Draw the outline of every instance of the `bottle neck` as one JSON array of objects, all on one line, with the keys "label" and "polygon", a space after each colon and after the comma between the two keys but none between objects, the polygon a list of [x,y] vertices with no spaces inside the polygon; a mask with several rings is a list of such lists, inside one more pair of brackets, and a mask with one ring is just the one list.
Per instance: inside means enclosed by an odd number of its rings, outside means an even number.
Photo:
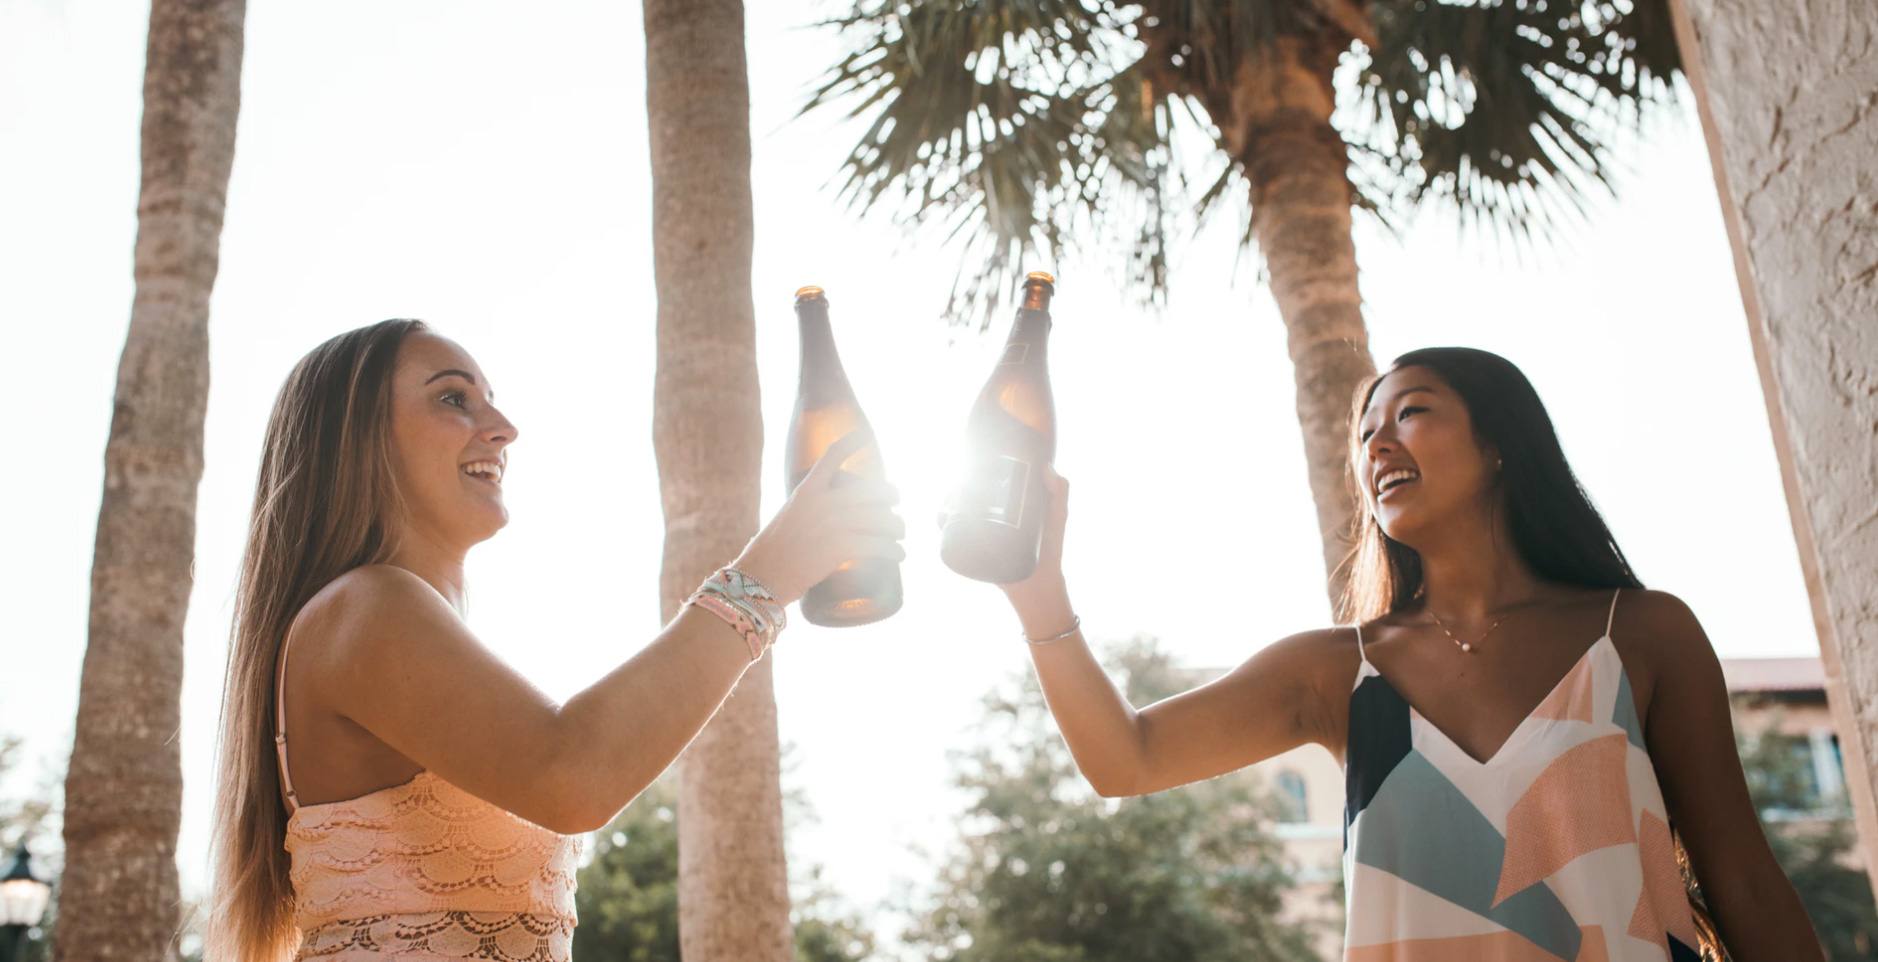
[{"label": "bottle neck", "polygon": [[796,311],[802,346],[806,357],[811,348],[817,351],[832,351],[834,345],[829,317],[828,304],[824,301],[811,301],[797,305]]},{"label": "bottle neck", "polygon": [[800,382],[802,391],[819,394],[825,389],[840,385],[832,393],[844,393],[848,384],[835,343],[829,318],[828,304],[824,301],[812,301],[797,306],[800,341]]},{"label": "bottle neck", "polygon": [[1006,344],[1028,343],[1033,351],[1041,351],[1045,349],[1052,324],[1051,314],[1047,311],[1019,308]]}]

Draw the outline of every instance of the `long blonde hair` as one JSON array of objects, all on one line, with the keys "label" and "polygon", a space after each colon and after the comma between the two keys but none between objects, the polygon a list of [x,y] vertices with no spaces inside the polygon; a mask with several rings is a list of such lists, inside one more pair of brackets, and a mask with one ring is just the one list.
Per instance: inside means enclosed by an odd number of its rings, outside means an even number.
[{"label": "long blonde hair", "polygon": [[384,561],[392,552],[402,508],[391,457],[390,420],[396,354],[405,337],[427,327],[417,320],[389,320],[338,335],[310,351],[292,370],[275,401],[265,438],[247,543],[238,583],[220,726],[218,780],[212,840],[213,884],[206,957],[215,962],[278,962],[297,948],[288,854],[284,848],[287,816],[277,774],[275,748],[275,670],[282,644],[297,613],[314,595],[349,569]]}]

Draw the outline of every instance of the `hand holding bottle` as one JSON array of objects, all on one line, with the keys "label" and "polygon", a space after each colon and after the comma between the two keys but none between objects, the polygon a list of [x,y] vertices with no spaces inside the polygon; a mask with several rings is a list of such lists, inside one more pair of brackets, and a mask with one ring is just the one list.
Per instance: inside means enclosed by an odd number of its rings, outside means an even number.
[{"label": "hand holding bottle", "polygon": [[1054,402],[1048,374],[1048,338],[1051,325],[1050,301],[1055,287],[1051,275],[1039,272],[1027,276],[1020,306],[1005,348],[973,407],[967,425],[969,454],[965,482],[948,506],[941,539],[941,558],[948,567],[967,578],[1000,584],[1018,583],[1030,577],[1037,560],[1048,497],[1041,479],[1055,455],[1056,437]]},{"label": "hand holding bottle", "polygon": [[862,558],[886,559],[898,563],[906,558],[901,542],[906,526],[892,508],[898,501],[898,491],[884,481],[839,471],[842,463],[876,441],[870,431],[856,431],[831,444],[779,511],[745,549],[733,566],[762,582],[782,605],[790,604],[845,563]]},{"label": "hand holding bottle", "polygon": [[1041,479],[1048,503],[1037,564],[1033,572],[1024,580],[1001,586],[1020,619],[1028,636],[1039,638],[1057,635],[1068,627],[1075,617],[1069,601],[1062,566],[1063,550],[1068,510],[1069,482],[1047,464],[1042,471]]},{"label": "hand holding bottle", "polygon": [[[831,444],[843,436],[868,429],[868,423],[846,375],[833,337],[827,296],[820,287],[810,286],[797,290],[795,304],[801,341],[801,364],[796,403],[787,438],[784,465],[786,484],[793,491]],[[798,610],[802,620],[825,627],[850,627],[874,623],[895,614],[903,604],[903,590],[898,561],[857,556],[841,564],[827,579],[815,583],[802,596]],[[869,444],[843,464],[844,473],[884,483],[886,471],[878,444]]]}]

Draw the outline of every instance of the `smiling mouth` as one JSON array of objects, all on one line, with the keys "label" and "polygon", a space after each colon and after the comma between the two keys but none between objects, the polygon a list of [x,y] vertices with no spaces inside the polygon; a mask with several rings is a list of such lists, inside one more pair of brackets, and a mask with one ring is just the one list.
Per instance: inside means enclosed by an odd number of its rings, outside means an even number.
[{"label": "smiling mouth", "polygon": [[1392,490],[1419,480],[1419,473],[1411,469],[1397,469],[1386,474],[1378,480],[1376,487],[1378,500]]},{"label": "smiling mouth", "polygon": [[461,467],[461,473],[469,477],[500,487],[504,473],[504,468],[499,462],[491,461],[469,462]]}]

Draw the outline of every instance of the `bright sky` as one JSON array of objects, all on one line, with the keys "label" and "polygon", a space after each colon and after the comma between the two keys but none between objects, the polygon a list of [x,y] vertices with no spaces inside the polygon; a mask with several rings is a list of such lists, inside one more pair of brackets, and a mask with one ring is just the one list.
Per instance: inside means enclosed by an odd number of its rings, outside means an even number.
[{"label": "bright sky", "polygon": [[[251,4],[237,153],[212,314],[213,368],[182,731],[187,797],[180,858],[186,886],[203,884],[216,720],[230,603],[267,409],[291,363],[328,335],[391,316],[422,316],[477,355],[521,430],[506,486],[512,526],[471,555],[472,625],[485,641],[557,698],[580,689],[654,636],[662,527],[650,434],[654,341],[642,28],[637,5],[570,0],[519,7],[490,1]],[[939,320],[958,254],[849,215],[828,185],[857,127],[791,117],[838,44],[806,25],[834,8],[793,0],[749,7],[756,214],[755,293],[766,426],[765,511],[782,498],[781,453],[796,377],[792,291],[809,282],[826,286],[846,368],[880,438],[909,523],[905,610],[884,624],[844,631],[792,626],[775,654],[783,738],[797,746],[793,775],[822,817],[792,843],[863,907],[934,877],[916,848],[942,849],[951,836],[948,750],[964,747],[984,691],[1028,663],[1015,621],[995,589],[955,577],[938,562],[935,517],[953,473],[963,419],[1009,320],[981,338]],[[1573,463],[1644,580],[1690,601],[1724,657],[1812,655],[1817,648],[1707,159],[1691,111],[1631,146],[1622,195],[1561,244],[1521,255],[1465,242],[1438,213],[1396,239],[1365,223],[1357,236],[1376,357],[1436,343],[1483,346],[1520,363],[1549,405]],[[1075,482],[1067,574],[1085,624],[1098,639],[1155,633],[1188,665],[1223,666],[1329,617],[1281,327],[1267,292],[1236,263],[1229,217],[1176,259],[1169,306],[1158,318],[1133,307],[1108,263],[1041,265],[1060,274],[1051,358],[1061,427],[1059,469]],[[8,334],[0,375],[12,398],[0,560],[7,626],[0,669],[0,730],[23,734],[42,760],[67,752],[86,632],[89,569],[114,377],[130,309],[146,2],[14,0],[0,7],[0,314]]]}]

